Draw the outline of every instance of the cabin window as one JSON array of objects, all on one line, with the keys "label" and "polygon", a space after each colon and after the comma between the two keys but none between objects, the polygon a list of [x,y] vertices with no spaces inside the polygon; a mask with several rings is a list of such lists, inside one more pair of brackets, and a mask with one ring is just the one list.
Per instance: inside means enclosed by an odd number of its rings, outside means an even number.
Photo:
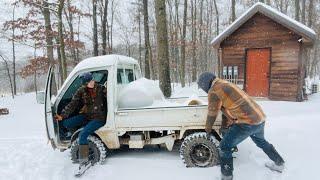
[{"label": "cabin window", "polygon": [[238,66],[234,66],[230,65],[228,66],[224,66],[222,71],[223,77],[224,79],[236,84],[240,83],[239,82],[239,68]]}]

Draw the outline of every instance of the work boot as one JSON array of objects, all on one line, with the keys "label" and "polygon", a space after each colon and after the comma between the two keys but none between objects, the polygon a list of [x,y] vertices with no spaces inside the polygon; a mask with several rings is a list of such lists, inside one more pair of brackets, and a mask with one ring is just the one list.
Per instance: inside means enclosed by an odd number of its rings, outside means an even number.
[{"label": "work boot", "polygon": [[79,145],[79,163],[82,164],[87,162],[88,160],[89,153],[89,149],[88,145]]},{"label": "work boot", "polygon": [[220,157],[221,174],[221,180],[232,180],[233,178],[232,173],[233,175],[233,158],[226,158]]},{"label": "work boot", "polygon": [[92,166],[92,165],[89,160],[88,157],[89,153],[89,149],[88,145],[79,145],[79,166],[76,170],[75,175],[76,177],[80,177],[84,172]]}]

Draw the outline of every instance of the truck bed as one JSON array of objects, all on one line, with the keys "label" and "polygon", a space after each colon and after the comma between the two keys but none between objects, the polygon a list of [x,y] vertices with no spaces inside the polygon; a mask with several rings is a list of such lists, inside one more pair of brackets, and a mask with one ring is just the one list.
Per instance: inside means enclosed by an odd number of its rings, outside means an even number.
[{"label": "truck bed", "polygon": [[[183,105],[176,102],[184,102],[189,98],[173,98],[167,100],[172,102],[172,106],[152,107],[133,108],[127,109],[121,109],[115,112],[115,124],[116,128],[122,129],[128,131],[136,131],[159,130],[169,130],[192,129],[204,129],[206,121],[207,113],[207,105],[201,105],[189,106]],[[214,128],[218,128],[221,123],[221,118],[220,115],[214,126]],[[207,100],[207,97],[202,98]]]}]

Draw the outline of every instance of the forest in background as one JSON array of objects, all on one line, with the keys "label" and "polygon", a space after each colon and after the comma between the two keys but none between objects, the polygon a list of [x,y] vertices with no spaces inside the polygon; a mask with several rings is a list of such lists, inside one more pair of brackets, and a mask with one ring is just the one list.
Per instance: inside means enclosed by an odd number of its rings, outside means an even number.
[{"label": "forest in background", "polygon": [[[50,64],[56,64],[58,71],[58,84],[61,85],[68,74],[77,63],[83,59],[89,57],[108,54],[120,54],[133,57],[139,61],[143,74],[147,79],[160,79],[160,85],[166,96],[170,95],[170,83],[179,83],[183,86],[196,80],[199,73],[206,71],[217,72],[217,55],[215,51],[210,45],[210,41],[245,11],[255,3],[259,1],[267,4],[313,29],[317,32],[318,38],[320,33],[320,19],[319,21],[320,0],[159,0],[155,1],[141,0],[120,1],[114,0],[17,0],[7,3],[8,20],[1,22],[0,38],[6,41],[6,45],[11,46],[10,51],[0,51],[0,82],[2,86],[0,94],[26,92],[42,90],[44,85],[44,77]],[[313,48],[307,51],[307,76],[313,77],[319,74],[319,37]],[[23,57],[19,56],[21,46],[30,53]],[[165,18],[156,15],[164,14]],[[24,13],[18,13],[22,9]],[[160,39],[168,41],[166,42],[160,41]]]}]

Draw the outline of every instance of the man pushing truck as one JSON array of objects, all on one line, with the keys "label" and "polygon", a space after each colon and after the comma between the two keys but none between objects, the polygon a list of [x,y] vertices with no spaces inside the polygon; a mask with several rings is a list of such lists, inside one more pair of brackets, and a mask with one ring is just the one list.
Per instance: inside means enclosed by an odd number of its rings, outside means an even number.
[{"label": "man pushing truck", "polygon": [[223,110],[228,117],[229,120],[227,124],[228,128],[220,142],[219,151],[221,171],[221,180],[233,180],[233,164],[232,149],[247,138],[250,137],[258,147],[262,149],[273,162],[265,164],[267,165],[265,166],[274,171],[282,172],[284,168],[284,161],[272,144],[267,141],[264,136],[264,129],[266,116],[259,105],[249,96],[236,85],[224,80],[217,78],[213,73],[205,72],[200,75],[198,81],[198,86],[208,94],[208,111],[205,131],[209,134],[211,133],[213,124],[216,120],[219,111]]}]

